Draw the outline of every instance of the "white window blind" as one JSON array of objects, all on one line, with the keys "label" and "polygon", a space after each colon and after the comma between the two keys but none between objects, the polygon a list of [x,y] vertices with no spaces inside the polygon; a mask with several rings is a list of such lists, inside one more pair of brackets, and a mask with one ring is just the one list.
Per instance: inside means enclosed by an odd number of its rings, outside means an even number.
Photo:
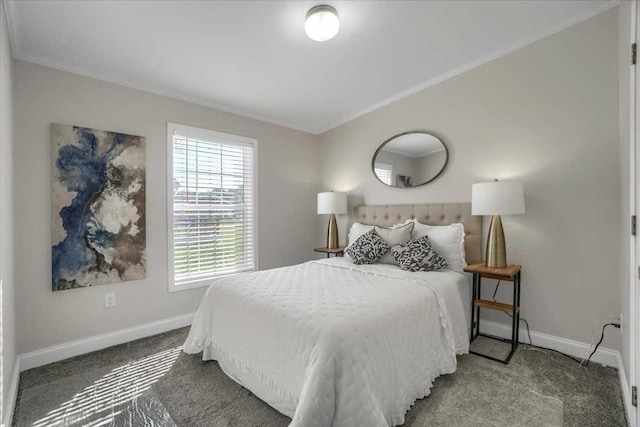
[{"label": "white window blind", "polygon": [[170,253],[173,278],[173,285],[182,288],[208,285],[211,278],[255,269],[255,248],[256,234],[254,217],[255,193],[255,140],[175,125],[170,125],[170,135],[172,148],[171,205],[171,242]]},{"label": "white window blind", "polygon": [[384,183],[388,185],[392,185],[392,166],[387,164],[381,163],[375,163],[374,170],[377,177]]}]

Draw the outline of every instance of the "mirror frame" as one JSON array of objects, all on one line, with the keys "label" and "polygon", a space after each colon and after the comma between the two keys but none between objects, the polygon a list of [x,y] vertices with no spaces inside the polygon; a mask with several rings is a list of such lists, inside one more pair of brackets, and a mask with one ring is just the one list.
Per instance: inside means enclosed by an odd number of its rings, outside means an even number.
[{"label": "mirror frame", "polygon": [[[384,141],[376,150],[373,155],[371,162],[371,171],[377,180],[388,188],[409,189],[418,188],[432,182],[441,176],[444,172],[448,165],[449,157],[449,151],[447,146],[444,141],[440,137],[433,133],[425,131],[408,131],[393,136]],[[410,134],[425,134],[437,138],[441,142],[444,147],[446,156],[444,164],[439,172],[432,178],[428,181],[412,187],[400,187],[384,183],[375,173],[375,161],[380,151],[391,141],[399,137]]]}]

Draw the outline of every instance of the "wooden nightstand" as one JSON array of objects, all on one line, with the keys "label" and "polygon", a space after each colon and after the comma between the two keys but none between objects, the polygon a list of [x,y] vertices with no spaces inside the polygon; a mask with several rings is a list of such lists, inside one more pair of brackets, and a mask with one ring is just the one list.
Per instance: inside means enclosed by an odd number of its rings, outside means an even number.
[{"label": "wooden nightstand", "polygon": [[340,256],[340,257],[344,256],[344,252],[345,246],[341,246],[335,249],[331,249],[324,247],[320,248],[316,248],[315,247],[314,252],[325,253],[327,254],[327,258],[329,258],[332,254],[335,256]]},{"label": "wooden nightstand", "polygon": [[[471,315],[471,342],[480,335],[489,338],[511,343],[511,350],[506,359],[502,360],[486,355],[471,351],[469,352],[501,363],[508,364],[516,350],[518,346],[519,337],[521,272],[521,266],[517,265],[509,265],[504,268],[494,268],[488,267],[483,263],[475,263],[464,268],[464,272],[469,272],[473,274],[473,285]],[[512,331],[511,340],[501,338],[480,333],[480,308],[491,309],[506,312],[512,316]],[[509,304],[481,299],[481,278],[487,278],[496,280],[513,282],[513,303]]]}]

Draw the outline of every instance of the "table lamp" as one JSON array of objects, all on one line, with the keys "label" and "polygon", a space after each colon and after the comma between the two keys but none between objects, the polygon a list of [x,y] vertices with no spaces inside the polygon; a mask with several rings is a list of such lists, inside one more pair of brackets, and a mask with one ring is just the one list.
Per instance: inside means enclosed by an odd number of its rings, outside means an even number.
[{"label": "table lamp", "polygon": [[317,214],[330,214],[327,236],[327,242],[326,247],[330,249],[335,249],[339,248],[339,238],[337,224],[335,214],[347,214],[347,199],[345,193],[333,192],[323,192],[317,194]]},{"label": "table lamp", "polygon": [[492,215],[487,241],[486,252],[486,259],[485,263],[487,267],[502,268],[507,266],[505,241],[504,232],[500,215],[525,214],[525,208],[523,192],[523,187],[521,182],[500,182],[496,180],[493,182],[472,184],[472,215]]}]

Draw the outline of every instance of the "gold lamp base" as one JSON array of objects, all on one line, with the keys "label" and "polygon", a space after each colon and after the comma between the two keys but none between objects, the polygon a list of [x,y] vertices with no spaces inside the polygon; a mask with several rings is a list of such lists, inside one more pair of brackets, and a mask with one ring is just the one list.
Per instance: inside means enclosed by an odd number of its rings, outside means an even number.
[{"label": "gold lamp base", "polygon": [[330,216],[327,234],[327,249],[335,249],[339,248],[339,240],[337,224],[336,218],[334,214],[331,214]]},{"label": "gold lamp base", "polygon": [[493,268],[503,268],[507,266],[506,257],[506,250],[504,232],[500,215],[494,215],[492,218],[487,239],[486,254],[486,266]]}]

